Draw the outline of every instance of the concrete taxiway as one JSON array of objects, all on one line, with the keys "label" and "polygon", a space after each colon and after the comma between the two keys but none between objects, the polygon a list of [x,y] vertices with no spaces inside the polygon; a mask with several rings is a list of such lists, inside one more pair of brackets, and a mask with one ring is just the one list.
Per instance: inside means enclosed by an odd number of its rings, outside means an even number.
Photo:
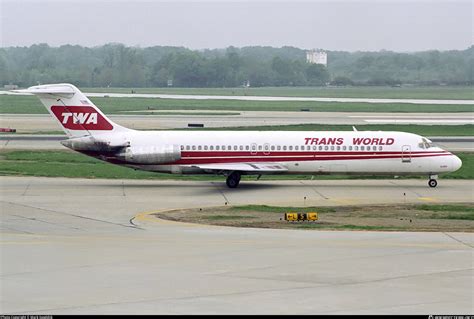
[{"label": "concrete taxiway", "polygon": [[[123,115],[110,115],[110,119],[119,124],[132,129],[160,129],[187,128],[189,123],[202,124],[206,127],[228,127],[276,125],[321,124],[332,125],[400,124],[441,125],[457,125],[474,124],[474,113],[412,113],[408,114],[390,113],[330,112],[277,112],[243,111],[236,115],[216,115],[219,111],[210,116],[204,112],[200,115],[196,115],[195,112],[174,110],[182,115],[164,115],[152,110],[149,115],[133,115],[133,111]],[[15,128],[19,132],[24,133],[42,131],[60,130],[59,124],[48,114],[31,115],[27,114],[2,114],[0,117],[1,127]]]},{"label": "concrete taxiway", "polygon": [[[403,99],[359,98],[317,97],[303,97],[259,96],[239,96],[217,95],[189,95],[167,94],[159,94],[119,93],[85,93],[84,94],[89,97],[105,97],[128,98],[150,98],[173,99],[185,99],[208,100],[234,100],[257,101],[305,101],[328,102],[333,102],[352,103],[356,102],[365,103],[397,103],[420,104],[458,105],[474,105],[474,100],[469,100],[429,99]],[[0,94],[11,95],[31,95],[27,93],[16,93],[8,91],[0,91]]]},{"label": "concrete taxiway", "polygon": [[273,181],[244,182],[238,189],[228,190],[223,182],[101,180],[21,177],[3,177],[0,184],[1,206],[1,313],[8,314],[412,314],[473,313],[473,258],[474,236],[470,233],[426,233],[288,230],[238,228],[198,225],[159,220],[151,216],[152,212],[176,208],[248,204],[291,205],[333,205],[383,203],[398,203],[473,202],[473,181],[440,180],[438,188],[428,188],[425,180]]}]

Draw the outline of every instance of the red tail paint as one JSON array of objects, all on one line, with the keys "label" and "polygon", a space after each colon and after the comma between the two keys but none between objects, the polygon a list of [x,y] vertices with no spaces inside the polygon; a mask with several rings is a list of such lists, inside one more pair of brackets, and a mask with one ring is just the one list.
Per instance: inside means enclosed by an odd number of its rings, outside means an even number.
[{"label": "red tail paint", "polygon": [[60,122],[66,129],[75,130],[112,130],[113,128],[112,124],[109,123],[106,118],[99,113],[96,109],[90,106],[64,106],[52,105],[51,110]]}]

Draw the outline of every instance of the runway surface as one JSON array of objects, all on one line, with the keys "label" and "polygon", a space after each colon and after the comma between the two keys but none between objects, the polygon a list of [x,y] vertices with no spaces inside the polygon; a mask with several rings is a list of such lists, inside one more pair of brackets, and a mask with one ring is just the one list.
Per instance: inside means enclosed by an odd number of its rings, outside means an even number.
[{"label": "runway surface", "polygon": [[[110,119],[119,124],[132,129],[160,129],[187,128],[189,124],[202,124],[206,127],[226,127],[278,125],[318,124],[337,125],[341,124],[350,125],[379,124],[410,124],[433,125],[455,125],[474,124],[474,113],[411,113],[407,114],[391,113],[327,112],[267,112],[251,111],[239,112],[241,115],[206,115],[205,111],[202,115],[160,115],[159,112],[153,111],[153,115],[135,115],[131,114],[117,115],[109,115]],[[60,130],[59,124],[48,114],[29,115],[13,114],[2,114],[0,117],[1,127],[15,128],[19,132],[25,133],[43,131]],[[176,112],[187,112],[176,110]]]},{"label": "runway surface", "polygon": [[1,177],[1,274],[2,288],[1,313],[8,314],[335,314],[410,314],[473,313],[473,255],[474,239],[472,233],[426,233],[288,230],[238,228],[198,225],[158,220],[151,216],[152,212],[176,208],[247,204],[302,205],[305,195],[307,205],[337,205],[377,203],[398,203],[473,202],[473,181],[440,180],[437,189],[428,188],[425,180],[278,181],[244,182],[238,189],[230,190],[221,182],[99,180],[21,177]]},{"label": "runway surface", "polygon": [[[415,99],[385,99],[363,98],[338,98],[302,97],[285,97],[263,96],[242,96],[210,95],[185,95],[163,94],[140,94],[136,93],[132,94],[122,93],[83,93],[89,97],[120,97],[147,98],[176,99],[218,100],[236,100],[259,101],[306,101],[329,102],[347,102],[352,103],[356,102],[369,103],[398,103],[421,104],[462,105],[474,105],[474,100],[465,100]],[[7,91],[0,91],[0,94],[13,95],[31,95],[26,93],[15,93]]]}]

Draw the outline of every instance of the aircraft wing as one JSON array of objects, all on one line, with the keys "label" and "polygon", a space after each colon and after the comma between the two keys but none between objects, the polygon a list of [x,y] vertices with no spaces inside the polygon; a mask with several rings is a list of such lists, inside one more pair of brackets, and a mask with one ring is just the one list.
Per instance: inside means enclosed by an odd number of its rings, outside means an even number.
[{"label": "aircraft wing", "polygon": [[234,171],[245,172],[255,174],[261,174],[282,173],[288,171],[288,168],[282,165],[274,163],[219,163],[215,164],[202,164],[186,165],[194,168],[199,168],[209,172],[215,172]]}]

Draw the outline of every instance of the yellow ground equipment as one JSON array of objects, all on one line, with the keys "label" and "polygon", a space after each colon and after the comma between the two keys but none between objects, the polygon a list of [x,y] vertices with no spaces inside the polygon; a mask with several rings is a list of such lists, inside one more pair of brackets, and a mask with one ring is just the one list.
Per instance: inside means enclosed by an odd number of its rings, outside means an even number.
[{"label": "yellow ground equipment", "polygon": [[298,214],[296,213],[285,213],[285,220],[288,221],[297,221],[298,219]]},{"label": "yellow ground equipment", "polygon": [[285,220],[288,221],[314,221],[318,220],[318,213],[316,212],[301,213],[297,213],[291,212],[293,213],[285,213]]}]

